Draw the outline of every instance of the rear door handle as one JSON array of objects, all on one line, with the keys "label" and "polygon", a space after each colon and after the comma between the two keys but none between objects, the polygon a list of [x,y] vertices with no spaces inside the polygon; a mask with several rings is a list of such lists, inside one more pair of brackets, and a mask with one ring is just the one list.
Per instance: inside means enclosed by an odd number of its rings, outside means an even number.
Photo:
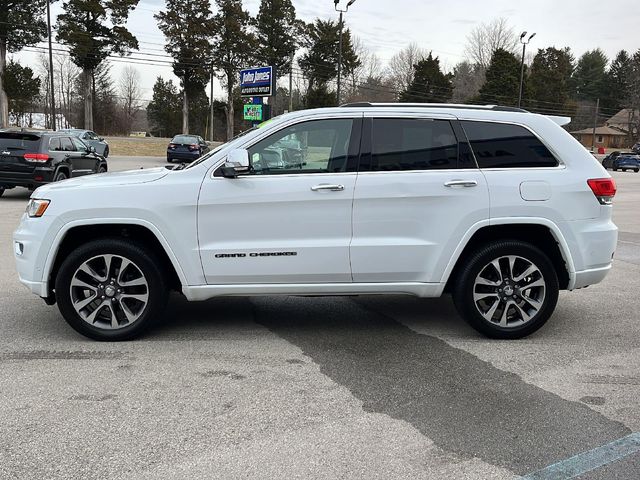
[{"label": "rear door handle", "polygon": [[311,190],[315,192],[316,191],[326,190],[333,191],[343,191],[344,189],[344,185],[324,184],[320,184],[311,187]]},{"label": "rear door handle", "polygon": [[447,182],[446,183],[445,181],[444,186],[449,187],[474,187],[478,185],[478,182],[474,180],[452,180]]}]

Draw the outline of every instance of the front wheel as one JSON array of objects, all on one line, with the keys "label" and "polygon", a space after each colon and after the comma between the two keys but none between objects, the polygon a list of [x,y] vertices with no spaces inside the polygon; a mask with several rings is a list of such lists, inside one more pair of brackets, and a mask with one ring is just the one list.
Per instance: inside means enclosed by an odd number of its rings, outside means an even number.
[{"label": "front wheel", "polygon": [[558,299],[559,287],[556,271],[548,257],[539,249],[529,243],[514,240],[489,243],[471,255],[456,280],[456,284],[453,290],[453,299],[458,312],[474,329],[491,338],[514,339],[525,337],[542,327],[553,313]]},{"label": "front wheel", "polygon": [[55,282],[55,295],[60,311],[70,326],[80,333],[95,340],[108,341],[128,340],[140,335],[162,315],[167,299],[168,291],[160,261],[150,252],[133,243],[114,238],[94,241],[86,244],[71,253],[62,263]]}]

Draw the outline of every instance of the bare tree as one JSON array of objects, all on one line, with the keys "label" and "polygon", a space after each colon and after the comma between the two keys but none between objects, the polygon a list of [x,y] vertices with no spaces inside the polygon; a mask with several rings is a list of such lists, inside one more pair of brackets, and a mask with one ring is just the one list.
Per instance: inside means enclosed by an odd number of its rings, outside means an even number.
[{"label": "bare tree", "polygon": [[420,47],[415,43],[410,43],[409,45],[394,55],[391,59],[388,66],[388,74],[391,79],[395,89],[398,91],[406,91],[412,82],[414,77],[414,65],[427,57],[428,52]]},{"label": "bare tree", "polygon": [[472,64],[467,61],[463,61],[454,66],[453,77],[453,90],[452,103],[463,103],[478,95],[485,78],[484,69],[480,66],[476,64]]},{"label": "bare tree", "polygon": [[59,105],[57,111],[61,113],[60,128],[71,128],[70,121],[72,117],[72,111],[74,96],[74,89],[81,70],[74,64],[69,56],[65,55],[54,55],[54,74],[57,87],[56,98]]},{"label": "bare tree", "polygon": [[494,51],[501,48],[515,54],[518,43],[518,37],[513,28],[509,26],[506,18],[497,18],[488,23],[482,23],[474,28],[467,37],[467,44],[465,50],[467,57],[474,63],[480,65],[483,69],[487,69]]},{"label": "bare tree", "polygon": [[121,99],[122,111],[121,109],[122,121],[121,128],[125,134],[130,134],[135,117],[140,108],[140,75],[137,69],[129,65],[123,69],[119,84],[119,92]]}]

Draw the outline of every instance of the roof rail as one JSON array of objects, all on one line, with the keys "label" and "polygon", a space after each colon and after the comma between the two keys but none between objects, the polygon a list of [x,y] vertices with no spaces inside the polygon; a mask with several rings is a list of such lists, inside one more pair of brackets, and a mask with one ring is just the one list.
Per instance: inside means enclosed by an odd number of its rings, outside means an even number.
[{"label": "roof rail", "polygon": [[382,103],[360,102],[342,104],[340,107],[401,107],[436,108],[463,109],[472,110],[485,110],[509,112],[529,113],[528,111],[520,108],[514,107],[494,105],[472,105],[456,104],[434,103]]}]

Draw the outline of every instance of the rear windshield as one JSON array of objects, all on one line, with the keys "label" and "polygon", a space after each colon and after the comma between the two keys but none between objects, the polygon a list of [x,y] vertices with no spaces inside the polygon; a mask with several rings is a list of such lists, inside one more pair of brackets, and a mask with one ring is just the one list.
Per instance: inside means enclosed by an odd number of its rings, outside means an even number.
[{"label": "rear windshield", "polygon": [[0,150],[5,151],[22,150],[37,151],[39,146],[40,136],[32,134],[15,132],[0,132]]},{"label": "rear windshield", "polygon": [[191,136],[182,135],[178,135],[173,138],[172,143],[185,144],[193,144],[198,143],[198,141],[197,137]]}]

